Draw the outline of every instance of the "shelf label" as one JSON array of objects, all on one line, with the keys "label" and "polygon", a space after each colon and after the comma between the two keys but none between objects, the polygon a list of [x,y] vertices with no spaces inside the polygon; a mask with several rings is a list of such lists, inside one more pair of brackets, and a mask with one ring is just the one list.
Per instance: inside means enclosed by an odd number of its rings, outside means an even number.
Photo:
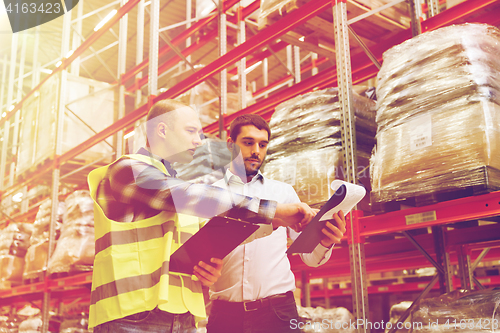
[{"label": "shelf label", "polygon": [[427,211],[429,212],[425,212],[416,214],[407,215],[405,216],[406,224],[406,225],[410,225],[433,221],[437,220],[436,213],[436,211]]},{"label": "shelf label", "polygon": [[345,295],[350,294],[351,294],[351,290],[344,290],[343,289],[342,294],[347,294]]},{"label": "shelf label", "polygon": [[379,287],[378,290],[379,292],[388,291],[389,289],[387,286],[385,287]]},{"label": "shelf label", "polygon": [[64,286],[65,285],[65,281],[64,280],[60,280],[59,282],[58,280],[58,286]]},{"label": "shelf label", "polygon": [[484,279],[479,279],[477,280],[481,283],[491,283],[491,279],[490,278],[486,278]]},{"label": "shelf label", "polygon": [[85,281],[92,281],[92,274],[90,274],[85,277]]},{"label": "shelf label", "polygon": [[420,289],[424,289],[426,288],[428,284],[424,283],[420,283],[416,286]]},{"label": "shelf label", "polygon": [[413,151],[427,147],[432,145],[432,123],[430,115],[426,115],[413,120],[408,123],[410,130],[410,150]]}]

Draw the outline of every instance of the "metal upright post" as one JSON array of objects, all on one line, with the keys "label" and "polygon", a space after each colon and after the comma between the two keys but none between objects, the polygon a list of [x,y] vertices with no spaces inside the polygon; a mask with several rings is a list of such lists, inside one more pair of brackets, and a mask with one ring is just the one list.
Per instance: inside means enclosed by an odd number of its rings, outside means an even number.
[{"label": "metal upright post", "polygon": [[297,46],[293,46],[293,68],[295,80],[295,84],[299,83],[301,81],[301,77],[300,58],[300,48]]},{"label": "metal upright post", "polygon": [[311,305],[310,285],[309,277],[307,272],[306,271],[302,271],[302,290],[304,297],[304,303],[305,307],[310,307]]},{"label": "metal upright post", "polygon": [[157,95],[158,68],[159,28],[160,4],[160,0],[151,0],[150,21],[150,33],[149,56],[149,69],[148,84],[149,96]]},{"label": "metal upright post", "polygon": [[311,52],[311,59],[312,65],[313,65],[311,70],[311,74],[314,75],[318,74],[319,70],[317,66],[316,67],[316,62],[318,59],[318,54],[313,52]]},{"label": "metal upright post", "polygon": [[428,0],[428,17],[432,17],[438,14],[439,14],[439,0]]},{"label": "metal upright post", "polygon": [[[46,267],[55,248],[55,231],[57,216],[59,201],[59,193],[60,171],[59,158],[62,153],[62,144],[67,91],[67,70],[63,69],[60,74],[60,79],[58,99],[58,109],[56,121],[56,127],[54,159],[54,164],[52,173],[51,206],[51,217],[49,231],[48,253]],[[63,15],[62,33],[61,40],[61,56],[63,57],[68,54],[70,45],[71,19],[71,15]],[[42,333],[47,333],[49,326],[50,292],[46,289],[43,296],[42,317]],[[46,275],[46,279],[49,277]]]},{"label": "metal upright post", "polygon": [[[2,76],[0,90],[0,113],[1,113],[7,109],[3,109],[5,92],[5,88],[7,87],[6,81],[7,63],[7,54],[4,54],[2,66]],[[6,106],[9,107],[9,105]]]},{"label": "metal upright post", "polygon": [[[192,1],[188,0],[184,3],[186,3],[186,29],[188,29],[191,27],[192,11]],[[186,48],[192,45],[192,41],[191,37],[187,37],[189,38],[186,38],[185,46]],[[191,55],[189,55],[186,57],[189,62],[191,62]],[[188,69],[189,68],[187,64],[186,65],[186,69]]]},{"label": "metal upright post", "polygon": [[[7,112],[13,104],[14,84],[15,73],[16,65],[17,59],[16,61],[18,42],[18,33],[12,34],[11,51],[9,74],[8,86],[7,93]],[[11,121],[7,120],[4,125],[4,131],[3,136],[2,149],[0,157],[0,190],[4,191],[5,187],[4,181],[5,177],[5,173],[7,162],[7,152],[9,140],[10,122]],[[4,115],[5,110],[1,115],[3,119]]]},{"label": "metal upright post", "polygon": [[[246,108],[247,104],[246,97],[246,93],[247,89],[246,84],[246,57],[242,57],[239,63],[238,69],[239,97],[238,95],[239,104],[239,110]],[[242,10],[243,8],[240,3],[237,11],[238,19],[238,46],[245,42],[246,38],[246,30],[245,21],[242,15]]]},{"label": "metal upright post", "polygon": [[[343,151],[344,175],[344,180],[353,183],[357,183],[357,167],[355,125],[355,121],[352,97],[352,81],[348,26],[347,21],[347,8],[345,2],[339,2],[333,0],[334,33],[336,49],[336,63],[338,80],[339,99],[342,110],[341,125],[341,135]],[[350,233],[349,238],[349,246],[353,308],[355,319],[369,321],[368,296],[367,287],[364,245],[360,239],[358,227],[359,225],[357,214],[352,211],[348,220]],[[370,331],[365,325],[358,326],[358,331],[366,333]],[[354,211],[358,208],[354,206]]]},{"label": "metal upright post", "polygon": [[[292,45],[287,45],[286,48],[287,61],[286,65],[288,71],[289,70],[293,71],[293,49]],[[287,85],[290,87],[293,86],[293,82],[291,82]],[[295,74],[294,72],[290,73],[290,74],[294,75]]]},{"label": "metal upright post", "polygon": [[[83,23],[82,20],[84,4],[84,0],[80,0],[77,6],[77,20],[75,24],[75,30],[72,37],[72,50],[76,50],[81,44],[82,28]],[[80,66],[80,57],[77,57],[71,64],[71,74],[75,76],[79,76]]]},{"label": "metal upright post", "polygon": [[[16,103],[20,102],[23,97],[24,73],[26,56],[27,38],[28,37],[26,32],[22,32],[22,39],[21,56],[19,64],[19,70],[17,90],[16,97]],[[17,156],[17,149],[19,138],[19,128],[20,122],[21,110],[17,110],[15,114],[14,119],[13,138],[12,147],[12,156]],[[9,179],[8,185],[9,187],[14,185],[15,174],[15,170],[16,162],[11,160],[10,166]]]},{"label": "metal upright post", "polygon": [[[269,85],[268,76],[268,58],[264,58],[266,59],[263,59],[262,67],[263,77],[263,86],[266,87]],[[266,94],[265,93],[264,98],[267,98],[268,96],[268,94]]]},{"label": "metal upright post", "polygon": [[[219,88],[220,94],[219,101],[220,106],[218,123],[219,125],[219,136],[222,140],[226,140],[226,133],[224,130],[224,117],[227,113],[227,69],[225,69],[220,72]],[[223,10],[223,0],[218,0],[218,15],[219,37],[219,57],[225,55],[227,51],[227,44],[226,15]]]},{"label": "metal upright post", "polygon": [[[126,14],[120,19],[119,28],[118,53],[117,76],[119,78],[118,93],[118,107],[117,112],[115,115],[115,122],[124,117],[125,115],[125,87],[123,82],[121,82],[121,76],[126,70],[127,37],[128,19],[128,14]],[[123,130],[121,130],[116,133],[115,140],[115,147],[116,149],[115,154],[116,158],[117,158],[124,154],[124,147]],[[125,5],[126,1],[122,0],[120,2],[121,6]]]},{"label": "metal upright post", "polygon": [[330,299],[328,290],[328,278],[326,277],[324,278],[323,279],[323,285],[325,301],[325,308],[328,309],[330,308]]},{"label": "metal upright post", "polygon": [[39,40],[40,28],[38,25],[35,29],[34,39],[32,65],[33,63],[32,70],[32,81],[31,88],[33,89],[39,84],[40,78],[40,74],[38,62],[39,44]]},{"label": "metal upright post", "polygon": [[420,13],[421,15],[420,8],[420,0],[408,0],[410,14],[411,20],[412,35],[415,36],[421,34]]},{"label": "metal upright post", "polygon": [[443,267],[443,271],[439,273],[439,279],[440,289],[441,293],[445,293],[453,291],[453,283],[452,276],[453,278],[452,266],[450,262],[450,258],[449,253],[446,248],[446,241],[445,234],[443,228],[445,228],[440,226],[432,227],[432,233],[434,238],[435,254],[436,252],[437,263]]},{"label": "metal upright post", "polygon": [[[144,5],[144,0],[141,0],[137,6],[137,21],[136,44],[136,66],[143,62],[144,42],[144,9],[145,3]],[[142,91],[139,87],[136,91],[135,107],[138,108],[142,103]],[[136,81],[142,78],[142,71],[140,71],[135,75]]]},{"label": "metal upright post", "polygon": [[470,254],[466,246],[464,245],[458,247],[457,252],[458,263],[460,280],[461,280],[461,288],[468,290],[472,290],[472,272],[471,265]]}]

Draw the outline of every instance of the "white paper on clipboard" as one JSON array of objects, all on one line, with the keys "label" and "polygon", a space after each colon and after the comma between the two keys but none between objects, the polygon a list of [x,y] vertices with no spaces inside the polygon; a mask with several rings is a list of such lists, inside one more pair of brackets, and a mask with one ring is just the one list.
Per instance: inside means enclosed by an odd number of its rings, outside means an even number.
[{"label": "white paper on clipboard", "polygon": [[366,195],[366,191],[364,187],[359,185],[354,184],[342,181],[343,180],[334,180],[331,184],[331,188],[335,193],[341,185],[345,185],[347,193],[343,201],[338,205],[332,209],[326,212],[320,219],[320,221],[325,220],[331,220],[334,214],[341,210],[345,215],[352,210],[355,205]]}]

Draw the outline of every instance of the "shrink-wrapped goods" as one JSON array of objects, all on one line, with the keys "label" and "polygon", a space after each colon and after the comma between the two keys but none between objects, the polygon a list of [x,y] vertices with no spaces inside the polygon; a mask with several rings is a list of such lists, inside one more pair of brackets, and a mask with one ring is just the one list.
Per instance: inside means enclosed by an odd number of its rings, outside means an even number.
[{"label": "shrink-wrapped goods", "polygon": [[[35,277],[40,273],[46,270],[48,252],[49,234],[51,215],[52,201],[48,199],[40,205],[33,224],[33,232],[30,239],[30,246],[27,251],[25,258],[25,263],[23,275],[23,279],[29,279]],[[57,216],[55,223],[55,231],[54,240],[57,241],[60,235],[60,229],[65,208],[65,202],[59,202]]]},{"label": "shrink-wrapped goods", "polygon": [[[301,201],[311,204],[317,204],[325,201],[333,194],[329,184],[335,179],[344,179],[344,173],[341,140],[341,114],[337,88],[331,88],[295,97],[279,105],[270,122],[272,136],[269,144],[267,162],[264,168],[264,173],[270,178],[288,183],[294,187]],[[375,120],[375,103],[371,100],[353,93],[353,104],[355,112],[355,118],[357,149],[358,179],[364,186],[369,187],[368,169],[369,157],[375,141],[374,137],[376,129]],[[363,209],[369,210],[368,204],[366,200],[362,203]]]},{"label": "shrink-wrapped goods", "polygon": [[452,292],[433,298],[423,299],[411,313],[411,326],[410,333],[440,332],[461,333],[492,332],[498,332],[500,329],[500,314],[499,310],[500,298],[500,288],[490,289],[475,291],[456,290]]},{"label": "shrink-wrapped goods", "polygon": [[291,320],[290,325],[291,329],[301,329],[301,332],[308,333],[352,333],[356,332],[352,324],[355,323],[355,318],[348,310],[342,307],[326,309],[321,307],[311,308],[313,307],[305,307],[297,306],[299,316],[299,320]]},{"label": "shrink-wrapped goods", "polygon": [[89,191],[81,190],[77,190],[68,196],[65,201],[66,210],[63,216],[63,223],[61,229],[61,235],[57,243],[55,251],[49,261],[48,268],[48,273],[54,273],[92,270],[95,252],[94,235],[94,226],[93,203]]},{"label": "shrink-wrapped goods", "polygon": [[420,35],[385,52],[383,65],[378,75],[377,106],[377,147],[371,159],[372,202],[398,201],[433,193],[445,193],[474,187],[474,193],[500,188],[500,78],[498,74],[500,70],[500,30],[491,26],[478,24],[466,24],[447,27]]},{"label": "shrink-wrapped goods", "polygon": [[19,326],[19,333],[36,333],[41,331],[42,329],[42,323],[43,325],[42,318],[38,316],[36,317],[29,318],[21,322]]},{"label": "shrink-wrapped goods", "polygon": [[395,304],[391,307],[389,315],[390,315],[390,319],[385,328],[385,333],[389,333],[393,327],[397,327],[394,333],[408,333],[411,327],[411,321],[409,317],[403,322],[399,324],[399,328],[397,325],[399,319],[411,305],[413,303],[409,301],[404,301],[397,304]]},{"label": "shrink-wrapped goods", "polygon": [[11,223],[0,232],[0,281],[21,282],[24,265],[24,259],[27,249],[29,246],[29,240],[33,230],[33,225],[26,223]]}]

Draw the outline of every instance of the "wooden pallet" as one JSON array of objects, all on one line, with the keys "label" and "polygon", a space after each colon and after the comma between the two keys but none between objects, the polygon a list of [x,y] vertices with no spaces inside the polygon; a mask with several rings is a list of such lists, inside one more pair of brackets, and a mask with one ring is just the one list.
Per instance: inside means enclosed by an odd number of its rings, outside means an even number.
[{"label": "wooden pallet", "polygon": [[32,284],[42,282],[44,281],[45,271],[40,271],[42,272],[37,272],[24,275],[23,276],[23,284],[27,285],[28,284]]},{"label": "wooden pallet", "polygon": [[478,172],[482,178],[481,184],[459,187],[441,190],[438,190],[423,194],[414,196],[410,196],[391,201],[377,201],[377,193],[373,192],[371,194],[371,212],[376,215],[404,209],[410,207],[419,207],[456,199],[472,196],[480,195],[500,190],[500,171],[492,167],[484,166],[477,170],[466,170],[462,172]]},{"label": "wooden pallet", "polygon": [[19,286],[23,283],[16,281],[0,281],[0,290],[7,290],[17,286]]}]

